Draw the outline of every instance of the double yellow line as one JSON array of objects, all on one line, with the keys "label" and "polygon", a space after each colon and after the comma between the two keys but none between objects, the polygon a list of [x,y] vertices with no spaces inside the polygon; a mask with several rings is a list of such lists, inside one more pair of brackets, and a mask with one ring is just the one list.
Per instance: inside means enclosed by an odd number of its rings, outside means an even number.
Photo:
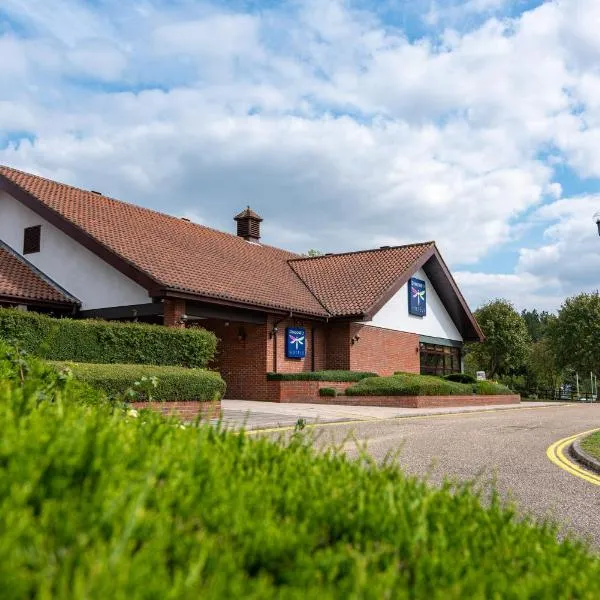
[{"label": "double yellow line", "polygon": [[586,470],[568,458],[565,452],[574,441],[579,438],[600,430],[600,429],[592,429],[557,441],[548,447],[547,452],[548,458],[556,465],[569,473],[595,485],[600,486],[600,476]]}]

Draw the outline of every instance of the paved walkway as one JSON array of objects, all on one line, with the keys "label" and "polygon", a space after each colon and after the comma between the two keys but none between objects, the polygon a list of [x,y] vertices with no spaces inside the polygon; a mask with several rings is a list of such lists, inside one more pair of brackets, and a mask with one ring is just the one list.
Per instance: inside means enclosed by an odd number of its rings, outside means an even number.
[{"label": "paved walkway", "polygon": [[600,404],[523,403],[517,406],[447,409],[444,415],[442,409],[427,410],[288,404],[273,404],[227,401],[225,405],[225,419],[233,426],[240,426],[245,417],[248,429],[274,427],[278,424],[293,426],[298,418],[321,423],[315,427],[318,446],[341,445],[350,456],[356,456],[364,447],[377,461],[398,452],[398,463],[409,473],[426,477],[434,486],[449,477],[461,481],[477,481],[484,486],[493,480],[502,497],[514,501],[520,514],[542,519],[550,518],[562,525],[562,531],[569,531],[580,537],[589,539],[596,548],[600,549],[600,487],[555,465],[547,456],[547,449],[559,440],[600,426]]},{"label": "paved walkway", "polygon": [[291,426],[295,425],[298,419],[302,419],[307,423],[320,423],[354,421],[366,421],[441,414],[458,414],[485,411],[512,410],[528,407],[537,407],[549,405],[556,405],[556,403],[524,402],[520,405],[497,405],[470,407],[427,408],[421,409],[382,407],[348,406],[298,403],[279,403],[237,400],[223,400],[222,404],[224,421],[227,425],[237,428],[256,429]]}]

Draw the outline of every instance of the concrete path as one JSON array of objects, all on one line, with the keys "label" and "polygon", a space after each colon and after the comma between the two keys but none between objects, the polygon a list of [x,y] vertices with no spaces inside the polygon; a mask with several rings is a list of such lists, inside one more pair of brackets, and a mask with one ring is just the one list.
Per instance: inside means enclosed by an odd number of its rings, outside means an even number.
[{"label": "concrete path", "polygon": [[557,404],[553,403],[525,402],[520,405],[493,405],[485,407],[456,407],[417,409],[385,407],[373,407],[293,403],[279,403],[237,400],[223,400],[222,404],[224,421],[228,425],[236,428],[257,429],[296,425],[297,419],[304,419],[307,424],[347,421],[361,421],[443,414],[458,414],[483,411],[512,410],[527,407],[536,407]]}]

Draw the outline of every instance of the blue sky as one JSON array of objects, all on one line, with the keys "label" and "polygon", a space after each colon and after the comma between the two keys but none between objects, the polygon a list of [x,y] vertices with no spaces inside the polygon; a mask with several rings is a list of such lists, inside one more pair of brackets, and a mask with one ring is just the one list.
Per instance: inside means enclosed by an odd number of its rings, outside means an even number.
[{"label": "blue sky", "polygon": [[600,208],[600,39],[600,3],[594,0],[447,0],[443,1],[393,0],[378,2],[367,0],[232,0],[228,2],[145,0],[4,0],[0,6],[0,162],[233,232],[232,216],[248,203],[264,216],[263,242],[302,252],[311,247],[330,252],[435,239],[473,307],[493,297],[508,297],[519,307],[557,308],[567,295],[599,288],[600,244],[591,215]]}]

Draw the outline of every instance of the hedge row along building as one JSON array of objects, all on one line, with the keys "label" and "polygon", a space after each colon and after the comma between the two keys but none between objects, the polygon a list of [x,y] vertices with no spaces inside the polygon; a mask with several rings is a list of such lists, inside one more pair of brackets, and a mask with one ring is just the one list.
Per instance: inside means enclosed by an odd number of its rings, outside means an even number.
[{"label": "hedge row along building", "polygon": [[267,373],[341,369],[373,371],[383,375],[399,371],[444,374],[461,370],[461,349],[464,342],[482,340],[482,333],[434,242],[320,256],[308,258],[260,243],[261,217],[248,208],[236,216],[237,236],[194,223],[0,165],[0,305],[78,317],[145,321],[173,327],[201,326],[213,331],[221,340],[217,367],[228,384],[228,397],[244,399],[266,399],[268,395]]}]

